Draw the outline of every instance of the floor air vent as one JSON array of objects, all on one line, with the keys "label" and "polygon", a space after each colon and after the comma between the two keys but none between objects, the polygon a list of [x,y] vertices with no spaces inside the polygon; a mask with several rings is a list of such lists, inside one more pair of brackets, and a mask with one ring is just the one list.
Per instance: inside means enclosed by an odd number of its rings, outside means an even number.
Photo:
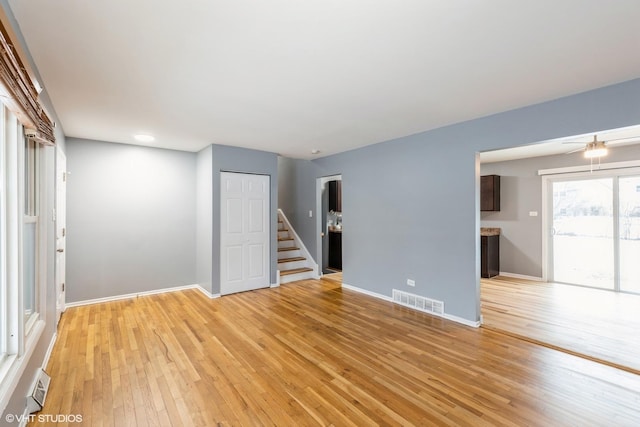
[{"label": "floor air vent", "polygon": [[399,290],[393,289],[393,302],[394,302],[407,307],[413,308],[417,310],[441,316],[444,315],[444,302],[409,293]]},{"label": "floor air vent", "polygon": [[50,382],[50,378],[44,370],[40,370],[37,375],[31,394],[27,398],[27,406],[29,414],[40,411],[44,405],[48,389]]}]

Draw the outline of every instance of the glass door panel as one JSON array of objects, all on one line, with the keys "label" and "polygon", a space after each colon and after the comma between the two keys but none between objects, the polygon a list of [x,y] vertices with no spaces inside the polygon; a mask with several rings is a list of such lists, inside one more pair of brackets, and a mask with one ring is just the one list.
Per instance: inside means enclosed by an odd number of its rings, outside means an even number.
[{"label": "glass door panel", "polygon": [[613,188],[613,178],[604,178],[553,182],[553,281],[610,289],[614,289]]},{"label": "glass door panel", "polygon": [[640,176],[619,177],[619,216],[620,220],[619,224],[620,254],[620,291],[640,293]]}]

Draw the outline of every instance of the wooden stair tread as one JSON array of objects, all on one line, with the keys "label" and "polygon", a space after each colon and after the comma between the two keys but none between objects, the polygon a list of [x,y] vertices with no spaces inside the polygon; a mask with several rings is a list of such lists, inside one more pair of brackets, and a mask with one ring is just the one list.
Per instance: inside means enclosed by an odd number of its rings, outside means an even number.
[{"label": "wooden stair tread", "polygon": [[282,248],[278,248],[278,252],[285,251],[299,250],[301,248],[295,247],[284,247]]},{"label": "wooden stair tread", "polygon": [[293,257],[289,258],[283,258],[278,260],[278,263],[285,263],[289,262],[302,261],[306,260],[306,258],[302,257]]},{"label": "wooden stair tread", "polygon": [[306,268],[299,268],[295,269],[287,270],[280,271],[280,275],[283,276],[289,275],[293,274],[306,272],[313,271],[313,269],[308,267],[304,267]]},{"label": "wooden stair tread", "polygon": [[292,241],[295,239],[291,237],[286,237],[284,238],[278,238],[278,241]]}]

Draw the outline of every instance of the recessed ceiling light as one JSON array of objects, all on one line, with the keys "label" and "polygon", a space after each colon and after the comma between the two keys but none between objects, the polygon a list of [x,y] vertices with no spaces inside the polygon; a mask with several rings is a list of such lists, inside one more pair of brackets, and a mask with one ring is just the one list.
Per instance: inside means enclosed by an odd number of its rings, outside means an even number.
[{"label": "recessed ceiling light", "polygon": [[153,142],[155,139],[152,135],[146,134],[137,134],[133,136],[139,142]]},{"label": "recessed ceiling light", "polygon": [[311,154],[319,154],[320,152],[320,150],[316,149],[312,149],[311,152]]}]

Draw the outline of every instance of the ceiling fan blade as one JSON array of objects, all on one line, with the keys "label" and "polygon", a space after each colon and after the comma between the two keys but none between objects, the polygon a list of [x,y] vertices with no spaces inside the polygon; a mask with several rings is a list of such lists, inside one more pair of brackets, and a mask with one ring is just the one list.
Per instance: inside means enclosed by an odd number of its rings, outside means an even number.
[{"label": "ceiling fan blade", "polygon": [[573,150],[566,153],[564,154],[570,154],[578,152],[583,151],[586,149],[584,148],[579,148],[574,150]]},{"label": "ceiling fan blade", "polygon": [[640,141],[640,136],[631,136],[633,137],[618,138],[605,141],[607,145],[613,145],[626,143],[631,142]]}]

